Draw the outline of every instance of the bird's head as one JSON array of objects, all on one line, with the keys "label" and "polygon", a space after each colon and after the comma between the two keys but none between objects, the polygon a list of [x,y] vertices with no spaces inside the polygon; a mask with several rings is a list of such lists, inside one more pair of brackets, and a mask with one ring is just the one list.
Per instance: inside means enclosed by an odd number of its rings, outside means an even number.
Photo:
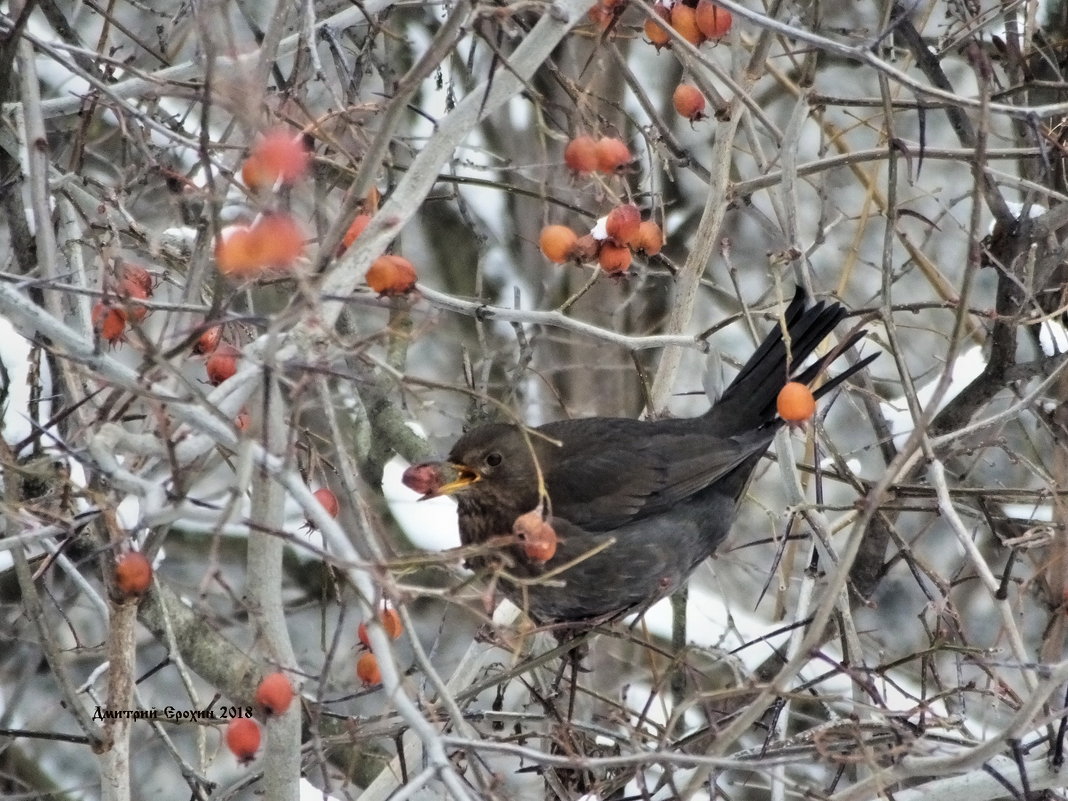
[{"label": "bird's head", "polygon": [[544,438],[513,425],[489,424],[472,429],[457,441],[444,462],[415,465],[406,472],[404,482],[411,488],[423,493],[424,498],[455,495],[462,504],[467,498],[476,497],[488,501],[495,498],[526,510],[534,507],[538,498],[538,467],[544,472],[553,447]]}]

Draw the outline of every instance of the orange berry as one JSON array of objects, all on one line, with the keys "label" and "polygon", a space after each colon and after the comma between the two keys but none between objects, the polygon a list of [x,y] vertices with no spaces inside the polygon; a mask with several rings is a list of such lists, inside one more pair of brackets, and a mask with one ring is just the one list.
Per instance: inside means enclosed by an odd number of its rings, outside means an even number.
[{"label": "orange berry", "polygon": [[[397,639],[403,634],[403,624],[397,610],[385,605],[380,611],[378,617],[380,623],[387,634],[392,639]],[[367,627],[365,623],[359,624],[357,633],[360,641],[365,647],[370,648],[370,642],[367,631]]]},{"label": "orange berry", "polygon": [[596,152],[599,170],[608,173],[615,173],[630,163],[633,158],[627,145],[621,139],[610,137],[603,137],[596,142]]},{"label": "orange berry", "polygon": [[356,216],[345,233],[337,251],[338,256],[342,255],[355,241],[367,226],[371,219],[371,215],[361,213]]},{"label": "orange berry", "polygon": [[210,354],[215,351],[220,341],[222,330],[221,326],[216,325],[206,329],[201,333],[193,347],[193,353],[200,355],[205,355]]},{"label": "orange berry", "polygon": [[578,238],[577,234],[567,226],[561,225],[548,225],[542,229],[539,239],[539,245],[542,253],[552,262],[559,264],[564,263],[570,259]]},{"label": "orange berry", "polygon": [[374,654],[370,652],[366,652],[361,655],[357,661],[356,672],[358,677],[364,685],[370,686],[380,684],[382,680],[381,672],[378,663],[377,659]]},{"label": "orange berry", "polygon": [[680,84],[673,93],[673,105],[678,114],[694,122],[698,121],[706,117],[705,113],[706,101],[704,97],[696,87],[688,84]]},{"label": "orange berry", "polygon": [[554,555],[557,549],[558,538],[552,526],[544,520],[539,512],[535,510],[519,516],[513,523],[513,533],[520,541],[525,554],[531,561],[542,563],[549,561]]},{"label": "orange berry", "polygon": [[229,723],[226,729],[225,738],[228,747],[241,764],[245,764],[253,760],[261,744],[261,734],[259,725],[256,721],[249,718],[236,718]]},{"label": "orange berry", "polygon": [[256,246],[258,250],[262,268],[290,269],[303,254],[305,246],[304,232],[292,217],[283,213],[274,213],[263,216],[252,229],[252,234],[257,240]]},{"label": "orange berry", "polygon": [[215,246],[215,258],[219,271],[226,275],[243,276],[256,272],[262,268],[262,258],[258,247],[259,243],[249,226],[235,225],[224,228],[217,238]]},{"label": "orange berry", "polygon": [[641,220],[640,210],[633,204],[623,204],[611,210],[607,216],[605,226],[608,237],[617,244],[629,246],[638,233]]},{"label": "orange berry", "polygon": [[695,20],[699,29],[706,38],[712,40],[721,38],[729,32],[732,24],[732,16],[729,11],[716,5],[709,0],[699,0],[695,12]]},{"label": "orange berry", "polygon": [[287,676],[281,672],[275,672],[264,677],[258,686],[255,695],[255,700],[265,710],[268,715],[280,715],[284,714],[292,702],[294,695],[294,690]]},{"label": "orange berry", "polygon": [[227,343],[221,343],[207,360],[205,366],[209,383],[216,386],[233,376],[237,371],[237,364],[241,354],[237,348]]},{"label": "orange berry", "polygon": [[403,624],[399,613],[394,609],[390,607],[385,607],[382,611],[381,618],[381,622],[388,636],[392,639],[398,639],[403,632]]},{"label": "orange berry", "polygon": [[564,160],[569,169],[577,173],[595,172],[599,167],[598,147],[597,143],[592,137],[583,135],[569,141],[565,149]]},{"label": "orange berry", "polygon": [[126,314],[120,309],[113,308],[101,302],[97,302],[93,307],[91,313],[91,322],[102,338],[111,344],[122,338],[126,324]]},{"label": "orange berry", "polygon": [[671,11],[670,16],[671,24],[677,33],[693,45],[698,46],[706,39],[697,24],[695,9],[687,6],[682,2],[676,2]]},{"label": "orange berry", "polygon": [[153,572],[151,565],[147,558],[140,551],[130,551],[121,555],[116,559],[115,572],[116,585],[123,594],[129,596],[139,595],[147,591],[151,584]]},{"label": "orange berry", "polygon": [[655,256],[662,250],[664,239],[663,231],[657,223],[651,220],[647,220],[640,223],[637,235],[631,242],[631,247],[636,250],[645,252],[649,256]]},{"label": "orange berry", "polygon": [[274,213],[263,216],[254,226],[229,226],[220,233],[215,246],[215,256],[218,269],[225,275],[241,278],[253,277],[269,268],[288,269],[304,254],[305,238],[300,226],[286,213]]},{"label": "orange berry", "polygon": [[284,128],[278,128],[267,133],[254,145],[250,155],[242,167],[242,180],[253,192],[272,188],[276,182],[280,181],[284,184],[292,184],[306,172],[311,157],[304,145],[303,138]]},{"label": "orange berry", "polygon": [[815,412],[816,404],[812,391],[805,385],[799,382],[791,381],[784,386],[777,396],[776,405],[780,417],[789,423],[796,424],[809,420]]},{"label": "orange berry", "polygon": [[611,274],[622,273],[628,269],[632,260],[632,254],[628,247],[606,241],[601,244],[598,254],[598,262],[602,270]]},{"label": "orange berry", "polygon": [[[662,48],[671,46],[671,38],[665,27],[651,18],[646,18],[644,25],[644,31],[647,41],[656,47],[658,51]],[[670,10],[665,6],[658,3],[653,8],[656,16],[670,24]]]},{"label": "orange berry", "polygon": [[388,254],[380,257],[372,264],[366,275],[366,280],[371,289],[377,292],[382,296],[390,296],[406,294],[412,291],[415,287],[417,276],[414,268],[410,261],[402,257]]}]

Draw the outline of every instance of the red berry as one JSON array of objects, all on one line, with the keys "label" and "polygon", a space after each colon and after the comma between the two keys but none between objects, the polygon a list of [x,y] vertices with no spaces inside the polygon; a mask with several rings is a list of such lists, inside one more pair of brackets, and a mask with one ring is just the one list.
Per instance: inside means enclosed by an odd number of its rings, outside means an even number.
[{"label": "red berry", "polygon": [[329,488],[321,488],[314,491],[313,495],[320,503],[331,518],[337,518],[340,510],[339,502],[335,494]]},{"label": "red berry", "polygon": [[623,204],[611,210],[607,216],[605,227],[608,237],[619,245],[629,245],[639,232],[641,217],[639,209],[634,204]]},{"label": "red berry", "polygon": [[198,338],[193,349],[194,354],[205,355],[213,353],[219,344],[222,332],[222,327],[217,325],[205,329]]},{"label": "red berry", "polygon": [[294,697],[294,690],[287,676],[281,672],[276,672],[265,676],[257,687],[255,699],[258,704],[263,707],[268,715],[281,715],[285,713]]},{"label": "red berry", "polygon": [[442,475],[442,471],[437,463],[421,463],[414,465],[410,465],[404,472],[402,476],[402,483],[410,489],[427,497],[432,497],[440,487],[447,483]]},{"label": "red berry", "polygon": [[116,561],[115,570],[116,587],[125,595],[132,596],[143,594],[151,585],[153,572],[150,562],[140,551],[129,551],[119,556]]},{"label": "red berry", "polygon": [[91,319],[93,325],[103,339],[112,344],[122,338],[126,324],[126,314],[120,309],[113,308],[98,301],[92,308]]},{"label": "red berry", "polygon": [[122,305],[128,319],[137,322],[143,320],[148,313],[147,307],[137,301],[147,299],[150,293],[145,290],[142,284],[128,278],[124,278],[120,281],[117,293],[122,300]]},{"label": "red berry", "polygon": [[249,718],[236,718],[228,724],[225,734],[225,739],[228,747],[241,764],[245,764],[253,760],[261,744],[261,734],[259,725],[256,721]]},{"label": "red berry", "polygon": [[153,281],[152,277],[145,268],[137,265],[127,263],[122,266],[122,279],[133,283],[140,287],[145,294],[140,297],[151,297],[154,289]]},{"label": "red berry", "polygon": [[205,366],[209,383],[216,386],[233,376],[237,371],[237,364],[241,354],[237,348],[227,343],[221,343],[208,359]]}]

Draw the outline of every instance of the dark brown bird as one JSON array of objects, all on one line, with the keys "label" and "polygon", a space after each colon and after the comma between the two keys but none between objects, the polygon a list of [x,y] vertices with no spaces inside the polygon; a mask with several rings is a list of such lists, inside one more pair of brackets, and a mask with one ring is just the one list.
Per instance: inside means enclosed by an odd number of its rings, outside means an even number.
[{"label": "dark brown bird", "polygon": [[[866,333],[856,331],[836,351],[795,372],[846,314],[839,304],[820,302],[808,309],[800,289],[784,313],[790,347],[776,325],[710,410],[697,418],[648,421],[598,417],[564,420],[531,429],[497,422],[469,430],[452,448],[446,465],[418,465],[410,469],[412,477],[448,474],[449,478],[417,488],[429,496],[454,495],[457,501],[461,539],[467,546],[510,535],[518,517],[539,509],[558,537],[556,552],[547,562],[533,560],[514,539],[492,554],[468,560],[475,570],[501,567],[499,587],[539,622],[580,622],[609,618],[644,608],[679,587],[728,534],[752,474],[783,421],[775,411],[779,390],[790,380],[811,384],[832,360]],[[817,399],[875,359],[878,353],[861,360],[814,391]]]}]

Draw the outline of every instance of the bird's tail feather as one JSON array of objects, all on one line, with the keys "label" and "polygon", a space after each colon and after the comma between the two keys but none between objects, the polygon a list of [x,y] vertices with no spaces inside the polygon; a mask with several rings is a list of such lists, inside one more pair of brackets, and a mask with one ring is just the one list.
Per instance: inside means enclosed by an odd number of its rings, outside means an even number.
[{"label": "bird's tail feather", "polygon": [[[777,325],[765,338],[751,358],[747,361],[709,413],[719,419],[729,418],[740,430],[772,422],[776,419],[776,400],[780,390],[789,380],[810,384],[840,355],[866,335],[864,329],[854,332],[829,353],[799,372],[795,369],[808,358],[846,315],[845,309],[837,303],[821,301],[806,309],[806,296],[803,289],[798,288],[794,297],[782,315],[788,338],[783,336],[783,325]],[[859,361],[825,383],[814,392],[816,398],[822,397],[860,370],[877,357],[877,352]]]}]

